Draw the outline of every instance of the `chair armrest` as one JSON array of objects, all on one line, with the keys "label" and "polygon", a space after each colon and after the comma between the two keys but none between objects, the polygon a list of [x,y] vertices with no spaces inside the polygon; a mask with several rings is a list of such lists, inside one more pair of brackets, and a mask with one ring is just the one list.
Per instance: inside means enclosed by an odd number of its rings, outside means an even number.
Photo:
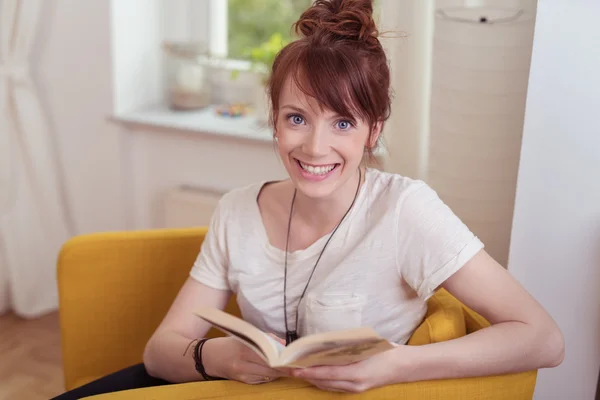
[{"label": "chair armrest", "polygon": [[205,228],[193,229],[172,229],[126,232],[101,233],[78,236],[65,243],[59,255],[57,275],[59,294],[59,306],[65,386],[68,391],[77,385],[142,361],[143,351],[146,343],[160,322],[187,276],[198,254],[206,232]]},{"label": "chair armrest", "polygon": [[[437,400],[465,400],[469,399],[488,400],[532,400],[536,377],[536,371],[517,374],[477,378],[469,378],[420,382],[392,385],[371,390],[364,393],[343,396],[347,400],[402,399]],[[160,400],[175,399],[184,400],[221,399],[258,400],[303,399],[320,400],[331,399],[334,394],[316,388],[304,381],[286,378],[263,385],[248,385],[231,381],[212,381],[170,385],[125,391],[87,397],[86,400],[138,400],[147,399]]]}]

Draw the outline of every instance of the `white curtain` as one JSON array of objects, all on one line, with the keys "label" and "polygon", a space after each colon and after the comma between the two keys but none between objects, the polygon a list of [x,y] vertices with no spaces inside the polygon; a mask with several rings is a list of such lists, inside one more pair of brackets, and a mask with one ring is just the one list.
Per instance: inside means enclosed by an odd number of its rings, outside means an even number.
[{"label": "white curtain", "polygon": [[57,305],[56,272],[56,261],[59,249],[72,233],[62,189],[63,185],[49,121],[32,76],[31,54],[33,49],[44,0],[3,0],[0,4],[0,263],[0,313],[12,307],[15,313],[24,317],[35,317],[55,309]]}]

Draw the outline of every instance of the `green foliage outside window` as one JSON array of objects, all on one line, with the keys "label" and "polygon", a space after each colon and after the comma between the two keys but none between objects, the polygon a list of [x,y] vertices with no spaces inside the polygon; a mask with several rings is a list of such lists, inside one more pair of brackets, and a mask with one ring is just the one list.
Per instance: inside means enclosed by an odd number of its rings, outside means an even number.
[{"label": "green foliage outside window", "polygon": [[[292,29],[293,23],[297,21],[303,12],[312,4],[314,0],[221,0],[228,1],[228,59],[250,60],[253,64],[253,69],[258,72],[267,72],[279,50],[296,37]],[[374,1],[375,14],[377,17],[379,0]],[[233,71],[232,77],[237,76],[238,71]]]},{"label": "green foliage outside window", "polygon": [[[261,57],[259,48],[270,42],[281,40],[283,44],[295,39],[291,29],[293,23],[298,20],[302,12],[312,4],[312,0],[228,0],[228,58],[235,59],[255,59]],[[250,56],[254,48],[254,57]],[[263,49],[267,53],[270,49]],[[279,35],[273,37],[274,33]]]}]

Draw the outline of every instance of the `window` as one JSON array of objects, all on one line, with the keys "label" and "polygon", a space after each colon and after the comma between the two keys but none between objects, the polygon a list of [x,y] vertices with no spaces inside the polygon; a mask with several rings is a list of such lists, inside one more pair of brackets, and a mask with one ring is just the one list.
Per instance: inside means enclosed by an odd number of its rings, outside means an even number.
[{"label": "window", "polygon": [[[171,14],[166,24],[167,32],[174,29],[180,32],[184,30],[187,34],[184,40],[192,40],[204,42],[212,55],[235,60],[249,60],[249,51],[270,40],[273,34],[280,34],[283,42],[287,43],[293,39],[292,25],[308,7],[312,4],[314,0],[192,0],[173,2],[168,0],[164,0],[166,14]],[[377,20],[381,0],[374,0],[374,13]]]},{"label": "window", "polygon": [[[111,29],[113,74],[113,112],[115,120],[132,123],[204,132],[218,132],[230,135],[271,141],[271,133],[251,118],[234,119],[223,125],[222,120],[215,119],[210,109],[194,113],[173,111],[170,97],[172,93],[169,57],[164,50],[167,43],[193,42],[216,57],[201,61],[209,68],[207,73],[199,74],[207,79],[211,104],[245,103],[255,105],[264,101],[264,89],[261,85],[261,76],[255,73],[248,59],[248,51],[268,41],[274,33],[280,33],[283,43],[292,40],[292,25],[315,0],[141,0],[133,1],[111,0]],[[376,16],[381,5],[386,3],[395,4],[395,0],[375,0]],[[198,80],[198,74],[187,74],[183,77]]]},{"label": "window", "polygon": [[277,33],[281,34],[283,41],[288,43],[292,38],[292,24],[297,21],[302,12],[310,6],[313,0],[228,0],[227,14],[227,57],[233,59],[247,59],[249,49],[259,46],[270,39],[272,35]]},{"label": "window", "polygon": [[[206,62],[215,68],[207,75],[212,89],[212,104],[233,102],[250,102],[254,98],[253,87],[260,90],[258,76],[251,71],[248,52],[270,40],[273,34],[280,33],[283,43],[293,39],[292,25],[314,0],[163,0],[149,1],[141,0],[128,2],[111,0],[111,28],[113,65],[115,114],[122,114],[156,105],[166,104],[169,84],[168,58],[161,43],[170,42],[197,42],[215,57]],[[384,0],[375,0],[376,9],[382,4]],[[269,60],[273,53],[267,50],[265,59]],[[236,74],[238,79],[231,79]]]}]

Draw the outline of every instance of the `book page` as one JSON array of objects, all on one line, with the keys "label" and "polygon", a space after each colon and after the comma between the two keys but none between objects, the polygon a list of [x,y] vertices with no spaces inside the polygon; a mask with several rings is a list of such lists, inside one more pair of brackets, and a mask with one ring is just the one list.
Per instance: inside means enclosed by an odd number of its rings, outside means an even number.
[{"label": "book page", "polygon": [[267,335],[268,340],[269,339],[279,355],[286,349],[286,346],[278,341],[274,338],[269,335]]},{"label": "book page", "polygon": [[316,334],[301,338],[288,346],[280,356],[278,366],[289,366],[304,367],[318,365],[342,365],[347,364],[365,359],[375,354],[389,349],[395,346],[369,328],[357,328],[351,330],[327,332]]},{"label": "book page", "polygon": [[286,360],[285,367],[292,368],[303,368],[315,366],[334,365],[347,365],[367,359],[374,355],[394,348],[395,346],[384,339],[372,339],[365,341],[359,341],[352,343],[329,343],[329,348],[322,348],[320,349],[315,346],[311,351],[304,351],[295,354],[293,360]]},{"label": "book page", "polygon": [[274,339],[251,324],[237,317],[220,310],[212,308],[200,308],[194,314],[208,322],[216,328],[224,333],[237,339],[254,351],[268,364],[272,364],[276,362],[279,357],[280,350],[283,346]]}]

